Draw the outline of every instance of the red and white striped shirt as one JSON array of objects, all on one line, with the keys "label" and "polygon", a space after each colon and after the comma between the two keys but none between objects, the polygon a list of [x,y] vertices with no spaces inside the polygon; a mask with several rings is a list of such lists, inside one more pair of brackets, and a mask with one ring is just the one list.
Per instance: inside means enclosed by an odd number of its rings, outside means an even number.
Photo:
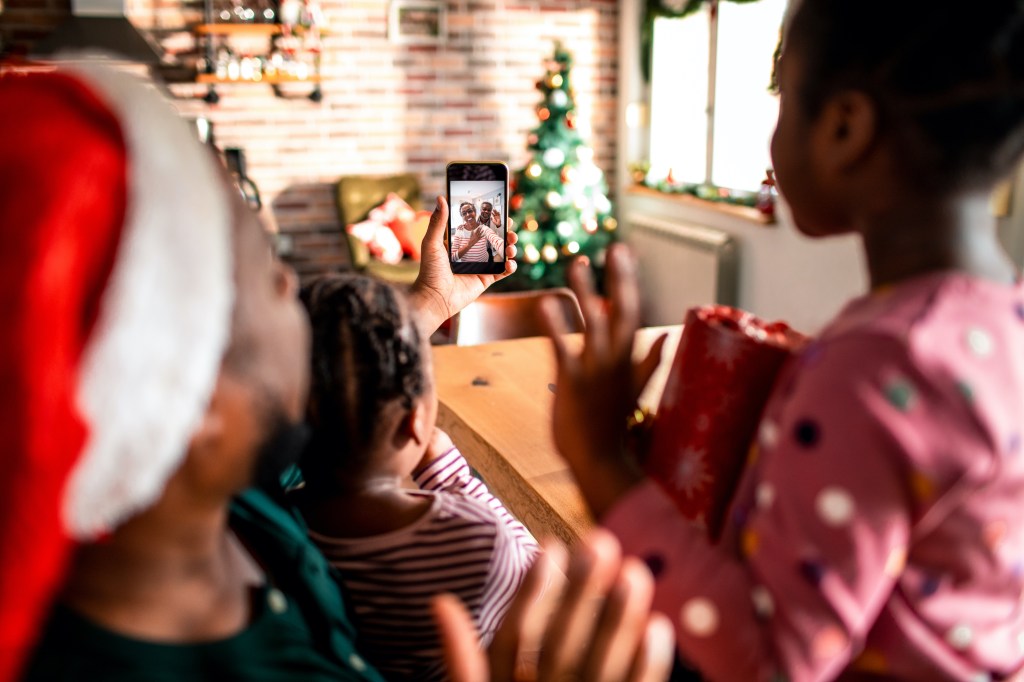
[{"label": "red and white striped shirt", "polygon": [[459,226],[454,233],[452,241],[452,259],[462,262],[488,262],[487,244],[490,244],[494,261],[504,261],[504,247],[502,238],[492,229],[485,226],[484,237],[477,240],[470,249],[460,257],[457,252],[471,239],[471,231]]},{"label": "red and white striped shirt", "polygon": [[489,644],[539,549],[535,540],[471,472],[463,456],[454,447],[413,476],[422,491],[413,493],[433,498],[430,510],[414,523],[397,531],[371,537],[344,539],[327,537],[309,530],[309,535],[340,573],[357,627],[359,652],[389,680],[441,680],[446,678],[440,639],[430,611],[430,599],[441,592],[455,593],[472,613],[483,644]]}]

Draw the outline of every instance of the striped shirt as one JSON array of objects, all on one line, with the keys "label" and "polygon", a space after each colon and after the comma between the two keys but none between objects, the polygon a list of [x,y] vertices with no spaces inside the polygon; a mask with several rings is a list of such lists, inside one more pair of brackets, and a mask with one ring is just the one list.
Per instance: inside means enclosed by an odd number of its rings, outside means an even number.
[{"label": "striped shirt", "polygon": [[503,239],[493,229],[486,227],[484,233],[484,238],[478,239],[474,245],[463,255],[459,257],[458,252],[471,239],[471,232],[460,225],[455,231],[452,241],[452,254],[453,260],[464,262],[488,262],[487,243],[490,243],[494,261],[504,261],[504,255]]},{"label": "striped shirt", "polygon": [[358,630],[357,649],[389,680],[445,680],[445,670],[439,635],[430,611],[430,598],[445,591],[457,595],[471,612],[484,645],[490,643],[539,548],[531,535],[473,475],[459,451],[453,448],[413,476],[422,491],[413,492],[433,499],[428,513],[409,526],[393,532],[365,538],[332,538],[309,531],[310,536],[340,573]]}]

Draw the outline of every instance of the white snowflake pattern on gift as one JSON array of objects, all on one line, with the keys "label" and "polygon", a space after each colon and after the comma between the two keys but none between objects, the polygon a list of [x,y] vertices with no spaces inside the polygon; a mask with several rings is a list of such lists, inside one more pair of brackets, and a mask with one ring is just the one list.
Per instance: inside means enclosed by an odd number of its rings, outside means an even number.
[{"label": "white snowflake pattern on gift", "polygon": [[736,362],[746,351],[746,344],[733,342],[724,342],[720,339],[717,343],[713,340],[706,345],[706,359],[717,364],[721,365],[730,370],[734,369]]},{"label": "white snowflake pattern on gift", "polygon": [[677,491],[685,493],[686,497],[691,498],[707,484],[711,482],[711,478],[706,462],[706,450],[687,447],[681,451],[672,479],[672,484]]}]

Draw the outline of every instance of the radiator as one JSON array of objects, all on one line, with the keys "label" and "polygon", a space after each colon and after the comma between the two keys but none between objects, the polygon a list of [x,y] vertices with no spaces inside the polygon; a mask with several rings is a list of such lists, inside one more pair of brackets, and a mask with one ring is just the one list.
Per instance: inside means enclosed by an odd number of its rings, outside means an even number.
[{"label": "radiator", "polygon": [[636,253],[643,301],[644,324],[651,326],[681,323],[688,309],[696,305],[712,303],[736,306],[738,285],[737,246],[735,240],[727,233],[710,228],[671,222],[644,216],[633,216],[627,223],[627,241]]}]

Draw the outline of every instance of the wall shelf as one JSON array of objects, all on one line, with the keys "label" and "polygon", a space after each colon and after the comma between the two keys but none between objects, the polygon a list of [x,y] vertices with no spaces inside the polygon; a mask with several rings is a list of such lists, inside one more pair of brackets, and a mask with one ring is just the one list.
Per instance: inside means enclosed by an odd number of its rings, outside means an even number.
[{"label": "wall shelf", "polygon": [[[220,35],[224,36],[237,35],[256,35],[273,36],[283,34],[283,28],[281,24],[267,23],[206,23],[197,25],[193,29],[194,33],[201,35]],[[307,30],[301,26],[297,26],[293,28],[294,35],[303,35]],[[324,35],[329,32],[322,27],[319,32]]]},{"label": "wall shelf", "polygon": [[196,76],[195,82],[202,84],[209,84],[213,85],[226,84],[256,84],[273,85],[293,83],[320,83],[322,78],[318,75],[312,75],[305,78],[283,75],[264,75],[259,79],[238,79],[220,78],[213,74],[202,73]]},{"label": "wall shelf", "polygon": [[[289,28],[277,23],[253,23],[211,22],[212,12],[212,0],[205,0],[207,21],[193,27],[192,31],[205,47],[207,68],[194,76],[195,83],[208,86],[202,99],[210,104],[217,104],[221,98],[215,87],[223,84],[268,85],[273,87],[275,95],[279,97],[295,96],[295,92],[281,90],[280,85],[309,83],[312,87],[306,96],[313,102],[322,102],[319,50],[298,48],[298,38],[309,35],[309,29],[299,25]],[[253,37],[266,39],[270,45],[262,54],[267,55],[283,48],[286,61],[298,57],[304,64],[296,65],[285,65],[289,72],[293,66],[300,72],[307,71],[305,77],[294,76],[276,69],[272,74],[261,72],[267,57],[260,57],[255,69],[259,72],[259,78],[239,78],[239,65],[233,63],[227,70],[221,61],[225,48],[232,62],[237,59],[230,46],[231,40],[236,37],[241,38]],[[284,48],[282,41],[286,38],[297,43]],[[319,35],[327,32],[321,28]]]}]

